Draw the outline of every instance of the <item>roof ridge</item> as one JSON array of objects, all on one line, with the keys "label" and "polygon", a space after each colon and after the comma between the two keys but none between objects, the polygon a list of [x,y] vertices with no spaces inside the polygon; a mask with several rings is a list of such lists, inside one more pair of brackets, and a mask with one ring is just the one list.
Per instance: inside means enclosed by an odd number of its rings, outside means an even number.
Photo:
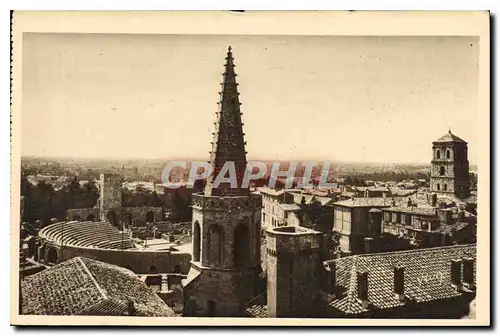
[{"label": "roof ridge", "polygon": [[[92,281],[96,287],[103,297],[104,300],[110,299],[109,298],[106,293],[106,292],[99,284],[95,278],[93,274],[88,268],[81,257],[76,257],[80,262],[84,269],[89,275]],[[85,258],[87,260],[91,260],[86,258]]]},{"label": "roof ridge", "polygon": [[351,256],[352,258],[352,264],[353,262],[350,272],[351,272],[349,282],[349,286],[346,294],[347,296],[347,310],[349,311],[351,310],[352,300],[352,295],[355,289],[356,289],[357,281],[357,277],[356,279],[357,273],[357,260],[358,255]]},{"label": "roof ridge", "polygon": [[[412,253],[430,250],[449,249],[460,248],[473,247],[477,247],[477,245],[475,244],[462,244],[458,245],[440,246],[437,247],[423,248],[407,250],[395,251],[386,252],[372,253],[363,254],[354,256],[345,257],[343,258],[356,257],[377,256],[382,255],[408,253]],[[338,258],[340,259],[336,259],[330,260],[331,261],[336,261],[334,260],[344,259],[342,258]],[[330,261],[325,261],[325,262],[329,262]]]}]

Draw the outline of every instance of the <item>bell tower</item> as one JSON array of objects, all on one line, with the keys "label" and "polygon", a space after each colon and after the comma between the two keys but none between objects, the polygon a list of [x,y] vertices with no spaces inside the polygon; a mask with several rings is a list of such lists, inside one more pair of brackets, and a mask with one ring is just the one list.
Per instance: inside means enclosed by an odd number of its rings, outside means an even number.
[{"label": "bell tower", "polygon": [[[221,88],[219,106],[216,117],[210,161],[212,173],[208,179],[204,192],[193,194],[192,199],[193,216],[192,220],[193,246],[191,269],[184,286],[185,298],[185,316],[241,316],[247,302],[256,295],[255,287],[260,269],[261,228],[260,217],[262,202],[260,195],[250,193],[250,189],[241,185],[247,162],[241,116],[239,96],[237,88],[235,68],[231,47],[228,48]],[[228,182],[218,183],[217,177],[228,163],[233,166],[238,181],[236,186]]]},{"label": "bell tower", "polygon": [[450,130],[444,136],[433,142],[433,158],[431,162],[431,192],[436,193],[453,195],[459,198],[467,198],[470,194],[470,186],[469,167],[467,142],[456,136]]}]

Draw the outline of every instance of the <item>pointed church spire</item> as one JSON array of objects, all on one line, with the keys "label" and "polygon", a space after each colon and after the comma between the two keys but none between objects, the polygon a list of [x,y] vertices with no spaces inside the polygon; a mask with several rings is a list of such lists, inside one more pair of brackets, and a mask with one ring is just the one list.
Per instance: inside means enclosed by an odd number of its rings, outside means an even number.
[{"label": "pointed church spire", "polygon": [[[216,115],[214,138],[211,153],[210,162],[212,173],[207,182],[205,190],[205,195],[210,196],[245,196],[249,194],[249,188],[240,188],[247,162],[246,157],[244,135],[242,128],[243,124],[241,118],[239,95],[237,88],[236,77],[234,61],[231,47],[229,45],[226,58],[225,69],[221,86],[220,99],[218,103],[219,109]],[[238,188],[231,188],[230,182],[222,183],[218,186],[214,186],[214,182],[226,162],[233,162],[236,172]],[[226,172],[223,177],[229,177],[230,173]]]}]

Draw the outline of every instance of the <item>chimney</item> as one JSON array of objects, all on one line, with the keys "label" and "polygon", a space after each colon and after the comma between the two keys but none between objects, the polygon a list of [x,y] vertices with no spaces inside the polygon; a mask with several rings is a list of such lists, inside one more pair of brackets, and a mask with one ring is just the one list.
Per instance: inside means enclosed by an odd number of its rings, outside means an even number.
[{"label": "chimney", "polygon": [[451,285],[458,290],[460,289],[462,281],[461,282],[462,260],[460,259],[454,259],[452,260],[451,261]]},{"label": "chimney", "polygon": [[472,289],[474,286],[474,259],[469,257],[463,259],[463,282],[468,288]]},{"label": "chimney", "polygon": [[335,263],[330,264],[329,266],[326,262],[324,265],[324,276],[325,284],[324,288],[325,292],[331,295],[335,296],[336,292],[336,267]]},{"label": "chimney", "polygon": [[404,268],[402,267],[394,267],[394,291],[397,299],[399,300],[403,300],[404,298]]},{"label": "chimney", "polygon": [[358,271],[357,274],[357,285],[358,299],[362,305],[364,309],[368,308],[368,272],[362,272]]},{"label": "chimney", "polygon": [[373,251],[373,238],[369,237],[365,237],[364,239],[365,251],[366,254],[374,252]]}]

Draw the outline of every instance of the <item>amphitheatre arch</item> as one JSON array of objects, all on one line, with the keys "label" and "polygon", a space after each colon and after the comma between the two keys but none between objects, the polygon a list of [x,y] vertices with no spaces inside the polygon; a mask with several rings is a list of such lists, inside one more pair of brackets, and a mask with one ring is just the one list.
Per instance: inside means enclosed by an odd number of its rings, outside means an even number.
[{"label": "amphitheatre arch", "polygon": [[153,211],[147,211],[146,216],[146,222],[150,223],[154,222],[154,218],[155,216]]},{"label": "amphitheatre arch", "polygon": [[125,213],[124,217],[126,221],[126,223],[129,228],[132,227],[133,221],[133,217],[131,213],[127,212],[128,213]]},{"label": "amphitheatre arch", "polygon": [[46,262],[49,263],[56,264],[58,260],[58,256],[57,249],[54,247],[49,247],[47,250],[47,255]]},{"label": "amphitheatre arch", "polygon": [[73,220],[77,221],[81,221],[81,217],[79,215],[75,215],[74,217],[73,215]]},{"label": "amphitheatre arch", "polygon": [[89,214],[86,219],[88,221],[95,221],[95,215],[93,214]]},{"label": "amphitheatre arch", "polygon": [[118,218],[116,212],[113,210],[111,210],[107,212],[106,217],[107,221],[110,222],[113,226],[118,227]]}]

